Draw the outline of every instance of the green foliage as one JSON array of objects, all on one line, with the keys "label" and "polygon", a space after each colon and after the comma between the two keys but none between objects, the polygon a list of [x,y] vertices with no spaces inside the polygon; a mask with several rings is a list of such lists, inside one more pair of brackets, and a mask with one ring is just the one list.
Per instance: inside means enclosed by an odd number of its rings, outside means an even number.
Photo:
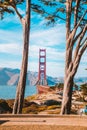
[{"label": "green foliage", "polygon": [[[56,0],[58,1],[54,0],[38,0],[38,2],[36,2],[33,0],[32,1],[31,5],[32,11],[33,11],[37,13],[42,15],[42,16],[46,18],[47,22],[47,25],[56,23],[58,19],[66,21],[66,0]],[[17,7],[17,5],[21,4],[26,1],[24,0],[1,0],[0,3],[0,15],[2,19],[5,12],[6,13],[12,13],[15,11],[11,8],[8,7]],[[78,16],[77,20],[79,21],[79,20],[83,14],[86,10],[85,4],[86,6],[87,2],[86,0],[81,0],[80,3],[79,7],[78,8],[78,13],[77,18]],[[74,12],[76,5],[76,1],[73,1],[72,4],[71,17],[74,18]],[[82,28],[83,26],[87,21],[87,18],[85,17],[84,17],[80,25]]]},{"label": "green foliage", "polygon": [[[47,25],[56,23],[58,19],[65,21],[66,23],[66,0],[37,0],[40,2],[37,4],[36,2],[37,6],[38,4],[39,6],[40,7],[35,10],[32,10],[40,14],[42,14],[42,12],[43,12],[43,16],[45,17],[47,21]],[[86,8],[87,1],[85,0],[80,0],[80,3],[78,7],[77,20],[78,22],[86,10],[87,6]],[[71,14],[71,18],[71,23],[74,23],[74,20],[73,21],[72,19],[74,19],[74,15],[75,10],[76,6],[76,2],[77,1],[73,0],[71,6],[72,4],[71,8],[72,7],[70,14]],[[81,22],[80,27],[81,27],[85,26],[83,25],[87,23],[87,19],[85,16]],[[34,4],[34,0],[33,3],[31,4]],[[40,8],[40,12],[39,10]],[[42,9],[43,11],[41,11]]]},{"label": "green foliage", "polygon": [[13,8],[14,8],[18,5],[23,3],[25,0],[0,0],[0,19],[3,19],[4,17],[4,15],[5,13],[14,14],[14,12],[15,12]]},{"label": "green foliage", "polygon": [[51,90],[55,90],[57,88],[55,86],[51,86],[50,88]]},{"label": "green foliage", "polygon": [[73,86],[75,89],[76,90],[80,89],[79,88],[79,87],[74,81]]},{"label": "green foliage", "polygon": [[83,95],[87,95],[87,83],[83,84],[80,86],[81,92],[82,90]]},{"label": "green foliage", "polygon": [[46,100],[44,103],[44,105],[49,106],[57,105],[60,106],[61,104],[61,102],[56,100],[50,99],[52,100]]},{"label": "green foliage", "polygon": [[50,0],[52,1],[48,0],[38,0],[41,2],[45,5],[48,6],[56,6],[57,4],[55,0]]},{"label": "green foliage", "polygon": [[17,5],[22,3],[26,1],[24,0],[0,0],[0,4],[5,5],[9,5],[7,6],[12,5]]},{"label": "green foliage", "polygon": [[2,20],[4,17],[4,13],[14,14],[14,11],[11,9],[9,9],[5,7],[0,7],[0,19]]},{"label": "green foliage", "polygon": [[5,100],[1,99],[0,100],[0,113],[5,113],[12,112],[11,106],[10,108],[8,104]]},{"label": "green foliage", "polygon": [[57,87],[59,89],[63,89],[64,85],[64,83],[58,83],[54,86]]},{"label": "green foliage", "polygon": [[31,4],[31,7],[34,12],[41,14],[45,14],[45,10],[40,6],[36,4],[32,3],[34,4]]}]

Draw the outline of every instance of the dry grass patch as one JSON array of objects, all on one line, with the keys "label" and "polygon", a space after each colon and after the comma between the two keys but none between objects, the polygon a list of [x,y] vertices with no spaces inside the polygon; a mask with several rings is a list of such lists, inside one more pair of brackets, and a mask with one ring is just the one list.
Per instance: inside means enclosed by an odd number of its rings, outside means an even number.
[{"label": "dry grass patch", "polygon": [[38,106],[34,104],[31,105],[31,106],[23,108],[22,111],[23,114],[28,114],[26,113],[33,114],[37,114],[38,112]]},{"label": "dry grass patch", "polygon": [[37,95],[31,95],[33,96],[29,96],[25,98],[27,101],[35,100],[37,97]]},{"label": "dry grass patch", "polygon": [[51,105],[53,106],[49,106],[48,105],[47,110],[50,110],[60,108],[60,106],[58,105]]},{"label": "dry grass patch", "polygon": [[13,109],[14,99],[10,99],[5,101],[7,102],[7,103],[9,107]]},{"label": "dry grass patch", "polygon": [[41,106],[32,104],[31,106],[23,108],[22,113],[25,114],[29,113],[30,114],[38,114],[39,112],[47,110],[47,106],[43,106],[45,105]]},{"label": "dry grass patch", "polygon": [[61,109],[56,109],[58,110],[52,110],[46,112],[49,114],[60,114]]},{"label": "dry grass patch", "polygon": [[38,111],[39,112],[47,110],[47,106],[42,105],[44,106],[39,106]]}]

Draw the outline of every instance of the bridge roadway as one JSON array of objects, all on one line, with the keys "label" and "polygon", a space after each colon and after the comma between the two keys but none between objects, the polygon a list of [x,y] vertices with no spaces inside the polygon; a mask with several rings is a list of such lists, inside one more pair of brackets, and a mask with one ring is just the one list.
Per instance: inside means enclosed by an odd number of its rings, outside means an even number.
[{"label": "bridge roadway", "polygon": [[[56,115],[31,115],[25,114],[27,115],[23,114],[25,115],[21,114],[17,115],[7,114],[0,114],[0,126],[12,126],[17,125],[15,126],[19,126],[23,125],[21,126],[28,125],[38,125],[36,124],[41,125],[50,125],[65,126],[82,126],[87,127],[87,116],[77,116],[69,115],[71,116],[64,115],[66,116]],[[87,130],[87,128],[85,129]]]}]

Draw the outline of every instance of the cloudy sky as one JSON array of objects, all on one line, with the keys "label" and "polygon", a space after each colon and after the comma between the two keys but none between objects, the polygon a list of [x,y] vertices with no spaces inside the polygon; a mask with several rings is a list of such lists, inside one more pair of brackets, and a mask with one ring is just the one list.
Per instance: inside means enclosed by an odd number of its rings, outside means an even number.
[{"label": "cloudy sky", "polygon": [[[32,13],[31,16],[31,27],[30,40],[29,55],[29,59],[28,70],[30,71],[34,71],[38,72],[38,65],[39,53],[39,49],[42,48],[46,49],[47,61],[47,75],[53,76],[55,77],[64,76],[65,57],[65,24],[60,22],[60,21],[54,26],[47,27],[45,24],[46,23],[45,19],[41,17],[41,16],[34,13]],[[4,19],[1,21],[0,22],[0,67],[19,68],[21,67],[22,51],[22,39],[23,41],[22,34],[22,27],[20,22],[17,16],[16,15],[12,15],[6,14]],[[77,76],[81,77],[82,76],[87,76],[87,71],[84,69],[87,68],[87,61],[86,63],[87,55],[87,50],[82,58],[79,69],[78,68]],[[20,11],[23,16],[25,11],[19,8]]]}]

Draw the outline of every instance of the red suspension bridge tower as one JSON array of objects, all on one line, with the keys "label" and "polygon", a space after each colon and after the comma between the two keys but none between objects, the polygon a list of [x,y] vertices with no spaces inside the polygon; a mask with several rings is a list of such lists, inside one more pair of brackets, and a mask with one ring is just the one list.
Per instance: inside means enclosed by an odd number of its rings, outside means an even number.
[{"label": "red suspension bridge tower", "polygon": [[39,52],[39,67],[38,80],[38,84],[41,85],[47,85],[46,74],[46,49],[40,49]]}]

